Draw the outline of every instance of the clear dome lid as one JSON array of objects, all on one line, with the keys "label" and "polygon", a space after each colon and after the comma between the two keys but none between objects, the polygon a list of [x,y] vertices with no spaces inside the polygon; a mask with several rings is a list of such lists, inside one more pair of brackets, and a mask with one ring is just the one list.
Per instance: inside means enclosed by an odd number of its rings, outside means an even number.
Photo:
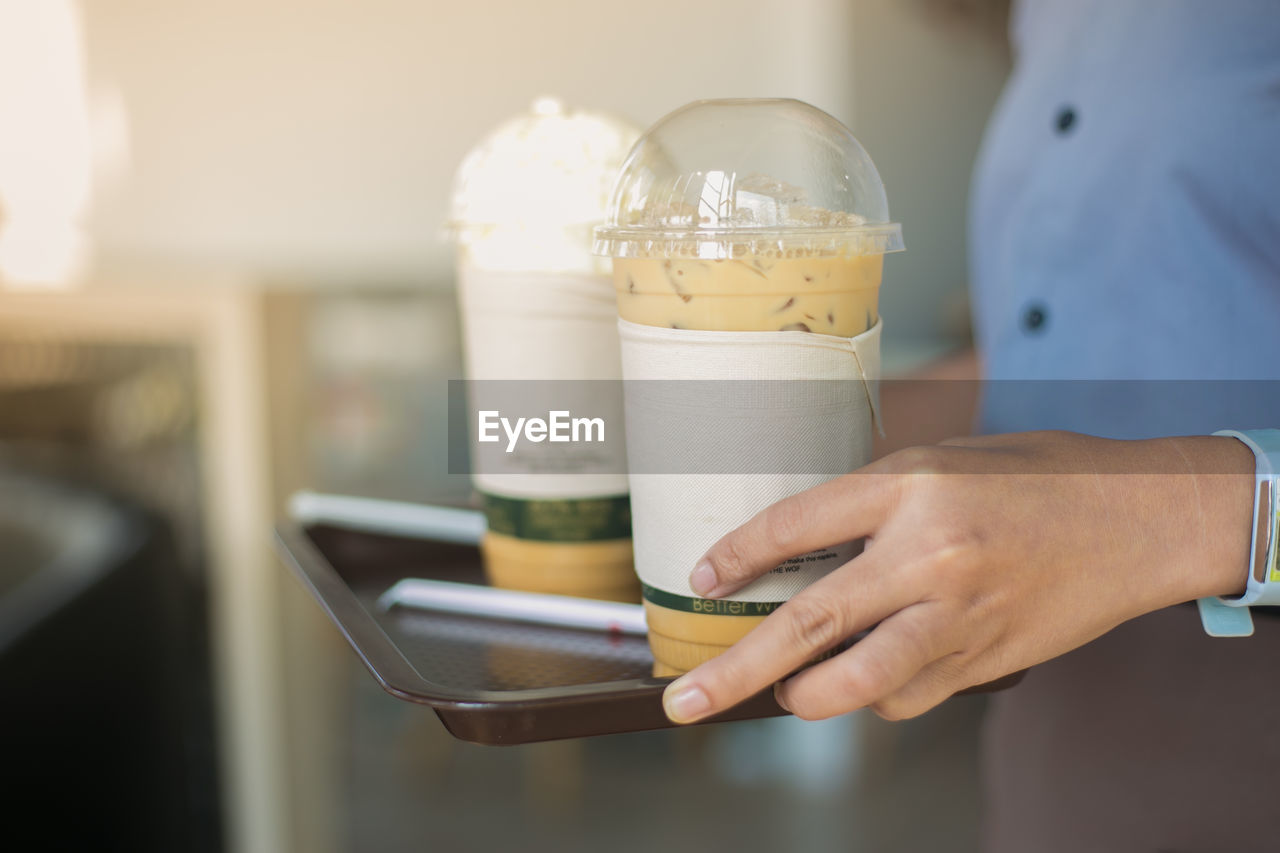
[{"label": "clear dome lid", "polygon": [[649,128],[630,151],[613,187],[605,224],[595,230],[594,252],[613,257],[682,256],[716,259],[752,254],[792,256],[802,254],[880,254],[903,250],[901,226],[890,221],[884,186],[867,152],[845,126],[824,111],[795,99],[728,99],[696,101],[671,113]]}]

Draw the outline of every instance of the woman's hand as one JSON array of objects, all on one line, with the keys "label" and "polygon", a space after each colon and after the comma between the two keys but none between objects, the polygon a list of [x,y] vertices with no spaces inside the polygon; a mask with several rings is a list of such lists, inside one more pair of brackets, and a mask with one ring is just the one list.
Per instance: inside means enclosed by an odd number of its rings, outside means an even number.
[{"label": "woman's hand", "polygon": [[[692,587],[707,598],[729,595],[792,556],[866,536],[864,553],[795,596],[728,651],[670,684],[663,698],[668,717],[687,723],[720,712],[774,683],[779,704],[804,719],[821,719],[867,706],[890,720],[919,715],[964,688],[985,683],[1074,649],[1130,618],[1189,599],[1243,591],[1252,521],[1254,458],[1245,446],[1231,437],[1192,437],[1123,442],[1060,432],[1038,432],[956,440],[892,454],[859,471],[774,504],[716,543],[692,571]],[[870,633],[846,651],[792,675],[805,663],[873,625]]]}]

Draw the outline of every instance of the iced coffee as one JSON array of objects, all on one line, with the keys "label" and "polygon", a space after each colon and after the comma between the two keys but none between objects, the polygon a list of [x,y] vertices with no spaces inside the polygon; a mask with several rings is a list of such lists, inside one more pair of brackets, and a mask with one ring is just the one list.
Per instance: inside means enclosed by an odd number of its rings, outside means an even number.
[{"label": "iced coffee", "polygon": [[881,255],[843,256],[814,255],[797,257],[748,256],[721,260],[674,258],[618,258],[614,264],[614,282],[620,318],[643,325],[684,329],[724,331],[799,331],[848,337],[870,330],[878,318],[878,298],[883,260]]},{"label": "iced coffee", "polygon": [[[676,111],[647,131],[632,151],[616,184],[607,224],[596,231],[596,250],[613,257],[613,281],[622,338],[623,373],[627,380],[750,380],[762,377],[873,385],[878,373],[879,297],[884,253],[901,250],[900,226],[890,221],[882,185],[867,154],[841,123],[809,105],[787,100],[702,101]],[[851,395],[848,417],[830,418],[830,400],[810,400],[822,437],[813,446],[831,449],[798,472],[705,474],[659,470],[652,459],[632,460],[631,483],[636,559],[657,675],[678,675],[724,651],[797,591],[852,558],[860,543],[845,543],[793,559],[726,599],[701,600],[687,583],[695,562],[716,540],[773,502],[868,463],[876,394]],[[679,419],[695,434],[713,433],[738,444],[743,459],[761,459],[776,451],[767,423],[756,429],[709,409],[696,419],[685,410]],[[634,417],[670,433],[674,428],[654,407],[652,391],[635,398],[628,391],[628,430]],[[781,416],[762,407],[759,419]]]},{"label": "iced coffee", "polygon": [[[555,99],[539,98],[528,113],[504,122],[469,153],[457,172],[450,229],[457,248],[457,275],[471,424],[477,411],[494,408],[553,383],[572,389],[615,386],[621,375],[608,261],[591,254],[591,227],[603,219],[611,179],[639,133],[612,115],[569,109]],[[533,446],[525,456],[502,456],[503,469],[482,465],[472,436],[473,480],[483,502],[488,526],[481,548],[488,581],[497,587],[623,601],[637,601],[639,592],[632,562],[630,507],[624,466],[564,447]]]}]

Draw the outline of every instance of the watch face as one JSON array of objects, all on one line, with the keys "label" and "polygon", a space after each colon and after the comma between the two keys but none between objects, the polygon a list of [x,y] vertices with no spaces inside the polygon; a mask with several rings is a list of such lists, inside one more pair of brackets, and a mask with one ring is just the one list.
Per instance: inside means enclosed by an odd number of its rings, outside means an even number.
[{"label": "watch face", "polygon": [[1271,582],[1280,582],[1280,548],[1277,547],[1280,542],[1280,509],[1275,512],[1270,513],[1270,529],[1265,553],[1269,562],[1269,571],[1268,575]]},{"label": "watch face", "polygon": [[1280,488],[1280,478],[1274,476],[1259,485],[1259,491],[1257,497],[1257,523],[1255,553],[1254,558],[1262,563],[1262,571],[1256,572],[1256,576],[1266,578],[1268,582],[1280,582],[1280,527],[1280,503],[1277,499]]},{"label": "watch face", "polygon": [[1271,480],[1263,480],[1257,484],[1256,507],[1253,562],[1253,577],[1259,582],[1274,582],[1280,580],[1280,566],[1276,565],[1275,550],[1277,518],[1277,508],[1274,498],[1275,481]]}]

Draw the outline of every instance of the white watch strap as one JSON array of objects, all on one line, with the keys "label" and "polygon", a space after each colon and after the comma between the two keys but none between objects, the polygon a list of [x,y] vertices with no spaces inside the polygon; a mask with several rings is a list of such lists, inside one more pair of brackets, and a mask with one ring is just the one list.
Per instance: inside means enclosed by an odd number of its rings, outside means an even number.
[{"label": "white watch strap", "polygon": [[1277,527],[1277,476],[1280,472],[1280,429],[1246,431],[1222,430],[1213,435],[1236,438],[1250,448],[1256,459],[1253,525],[1249,553],[1246,591],[1237,598],[1214,597],[1199,600],[1198,605],[1203,626],[1209,635],[1217,637],[1248,636],[1253,633],[1252,619],[1247,608],[1252,605],[1280,605],[1280,569],[1276,562],[1278,532]]}]

